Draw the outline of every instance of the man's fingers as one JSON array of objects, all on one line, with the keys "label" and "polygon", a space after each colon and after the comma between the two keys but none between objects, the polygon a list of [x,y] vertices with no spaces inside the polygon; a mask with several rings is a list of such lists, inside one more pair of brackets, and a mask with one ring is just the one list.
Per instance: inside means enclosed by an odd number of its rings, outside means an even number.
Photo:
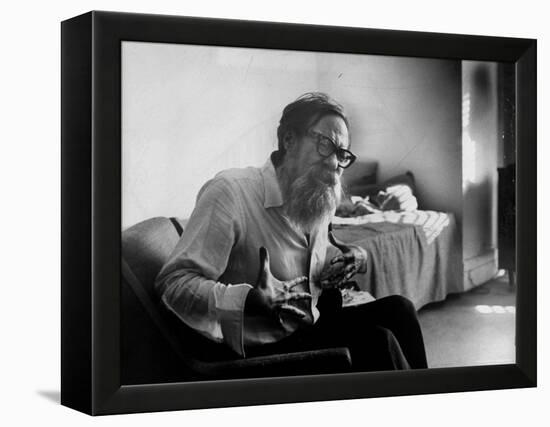
[{"label": "man's fingers", "polygon": [[304,276],[302,276],[287,282],[285,282],[285,288],[288,290],[290,290],[296,286],[301,284],[307,282],[308,278]]},{"label": "man's fingers", "polygon": [[357,266],[355,262],[354,263],[346,265],[344,269],[344,273],[346,274],[350,272],[353,272],[357,270]]},{"label": "man's fingers", "polygon": [[354,275],[357,270],[357,267],[353,264],[346,266],[341,272],[339,276],[345,278],[349,276],[350,275]]},{"label": "man's fingers", "polygon": [[354,276],[355,272],[356,271],[350,271],[352,272],[347,273],[342,281],[347,282]]},{"label": "man's fingers", "polygon": [[353,261],[356,255],[352,252],[347,252],[347,253],[340,255],[336,256],[331,260],[330,264],[333,265],[337,263],[342,262],[347,263],[345,262]]},{"label": "man's fingers", "polygon": [[347,281],[356,274],[358,267],[354,264],[349,264],[343,268],[335,271],[331,274],[327,276],[322,278],[320,282],[322,288],[335,287],[339,286]]},{"label": "man's fingers", "polygon": [[259,251],[260,263],[261,268],[269,273],[270,269],[269,265],[270,261],[268,252],[266,248],[262,246]]},{"label": "man's fingers", "polygon": [[261,288],[265,288],[267,285],[270,273],[269,260],[269,255],[267,249],[264,247],[260,247],[259,252],[259,272],[256,287]]},{"label": "man's fingers", "polygon": [[333,265],[340,262],[344,262],[345,259],[343,255],[339,255],[331,259],[330,264]]},{"label": "man's fingers", "polygon": [[339,269],[332,272],[328,276],[323,278],[322,280],[329,280],[333,281],[338,280],[345,275],[351,272],[355,272],[357,268],[354,264],[349,264]]},{"label": "man's fingers", "polygon": [[367,259],[367,252],[362,248],[357,246],[349,247],[350,251],[349,252],[335,257],[331,260],[330,264],[334,264],[340,262],[350,263],[354,263],[358,259]]},{"label": "man's fingers", "polygon": [[306,292],[285,292],[283,293],[282,293],[274,299],[274,303],[280,305],[282,305],[291,301],[303,300],[306,299],[311,300],[312,297],[310,293]]},{"label": "man's fingers", "polygon": [[348,246],[342,242],[335,238],[335,237],[332,231],[329,231],[328,235],[330,243],[339,249],[344,253],[347,253],[349,250]]},{"label": "man's fingers", "polygon": [[290,293],[285,295],[285,302],[293,301],[297,300],[310,299],[312,298],[311,294],[306,292],[293,292],[295,293]]},{"label": "man's fingers", "polygon": [[338,282],[336,286],[336,287],[340,288],[348,282],[355,274],[355,270],[353,270],[344,275]]},{"label": "man's fingers", "polygon": [[298,317],[299,318],[304,318],[306,317],[306,313],[304,311],[297,308],[291,305],[286,304],[279,306],[279,311],[280,313],[284,312]]}]

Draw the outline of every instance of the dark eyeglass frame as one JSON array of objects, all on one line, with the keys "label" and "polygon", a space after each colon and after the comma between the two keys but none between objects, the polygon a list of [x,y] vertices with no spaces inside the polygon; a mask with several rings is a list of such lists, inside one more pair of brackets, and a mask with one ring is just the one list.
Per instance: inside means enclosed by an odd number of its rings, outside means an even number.
[{"label": "dark eyeglass frame", "polygon": [[[318,154],[324,158],[328,158],[330,156],[335,152],[337,158],[339,167],[345,169],[351,166],[357,158],[352,152],[346,149],[339,147],[337,143],[329,137],[319,132],[310,129],[308,133],[310,136],[317,139],[316,143],[317,149]],[[330,142],[330,152],[323,151],[322,141],[325,140]],[[341,163],[346,161],[348,159],[349,163],[345,165]],[[348,156],[347,159],[344,156]]]}]

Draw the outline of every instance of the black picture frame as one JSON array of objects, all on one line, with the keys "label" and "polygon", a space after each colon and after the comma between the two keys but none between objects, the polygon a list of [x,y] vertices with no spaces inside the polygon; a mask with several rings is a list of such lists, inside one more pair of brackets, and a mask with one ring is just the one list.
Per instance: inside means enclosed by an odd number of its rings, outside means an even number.
[{"label": "black picture frame", "polygon": [[[62,22],[62,294],[62,352],[61,404],[92,415],[312,401],[528,387],[537,385],[536,240],[536,40],[526,39],[366,29],[93,11]],[[226,46],[494,61],[515,63],[517,83],[517,227],[517,252],[516,364],[434,369],[398,372],[384,372],[140,385],[120,385],[120,248],[121,212],[121,44],[123,40]]]}]

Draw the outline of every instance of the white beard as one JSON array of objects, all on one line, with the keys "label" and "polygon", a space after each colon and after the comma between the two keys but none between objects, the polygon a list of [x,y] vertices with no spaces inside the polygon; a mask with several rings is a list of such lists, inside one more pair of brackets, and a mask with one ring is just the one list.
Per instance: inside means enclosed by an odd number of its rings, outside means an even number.
[{"label": "white beard", "polygon": [[335,176],[335,183],[327,183],[319,178],[323,172],[322,167],[315,165],[311,167],[304,173],[296,177],[292,176],[287,167],[282,164],[279,175],[281,181],[281,185],[285,199],[285,204],[286,212],[291,222],[298,228],[307,233],[324,223],[328,223],[332,218],[341,199],[342,188],[339,176]]}]

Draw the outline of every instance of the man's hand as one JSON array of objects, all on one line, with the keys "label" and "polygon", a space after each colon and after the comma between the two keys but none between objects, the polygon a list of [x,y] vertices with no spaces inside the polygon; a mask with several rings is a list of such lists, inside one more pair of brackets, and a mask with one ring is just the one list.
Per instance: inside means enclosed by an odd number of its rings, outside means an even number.
[{"label": "man's hand", "polygon": [[343,253],[333,258],[324,270],[321,276],[320,282],[322,289],[339,288],[353,277],[358,271],[363,270],[367,260],[367,254],[364,249],[356,245],[346,244],[337,240],[331,231],[329,231],[329,241]]},{"label": "man's hand", "polygon": [[300,319],[306,318],[307,314],[303,311],[289,304],[289,302],[298,300],[311,299],[311,295],[306,292],[294,292],[293,288],[300,284],[307,282],[307,277],[301,277],[288,281],[281,281],[274,277],[270,270],[269,255],[265,247],[260,247],[260,268],[257,282],[249,292],[245,305],[245,313],[251,315],[263,315],[274,318],[280,323],[280,314],[284,312],[295,316]]}]

